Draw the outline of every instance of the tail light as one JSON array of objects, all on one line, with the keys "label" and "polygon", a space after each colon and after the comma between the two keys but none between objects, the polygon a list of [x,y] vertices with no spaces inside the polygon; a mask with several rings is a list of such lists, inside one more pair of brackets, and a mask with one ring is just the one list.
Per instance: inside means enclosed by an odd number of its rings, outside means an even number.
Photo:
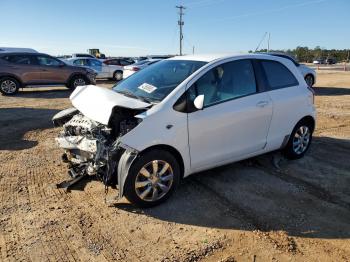
[{"label": "tail light", "polygon": [[136,72],[137,71],[141,70],[140,69],[139,67],[132,67],[132,69],[131,70]]}]

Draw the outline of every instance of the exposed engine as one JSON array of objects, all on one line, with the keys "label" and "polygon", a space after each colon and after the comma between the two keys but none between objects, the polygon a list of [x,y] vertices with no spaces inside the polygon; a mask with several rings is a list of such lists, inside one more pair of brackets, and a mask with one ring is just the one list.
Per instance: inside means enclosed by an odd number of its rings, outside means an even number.
[{"label": "exposed engine", "polygon": [[101,179],[106,185],[117,185],[117,168],[119,160],[125,149],[120,146],[119,138],[138,125],[139,121],[133,116],[139,112],[117,108],[113,113],[108,126],[99,123],[86,117],[77,110],[72,113],[72,109],[66,110],[69,116],[62,112],[53,118],[54,125],[63,125],[63,130],[56,139],[59,146],[66,150],[62,157],[63,161],[69,164],[69,174],[73,179],[79,176],[90,175],[95,175]]}]

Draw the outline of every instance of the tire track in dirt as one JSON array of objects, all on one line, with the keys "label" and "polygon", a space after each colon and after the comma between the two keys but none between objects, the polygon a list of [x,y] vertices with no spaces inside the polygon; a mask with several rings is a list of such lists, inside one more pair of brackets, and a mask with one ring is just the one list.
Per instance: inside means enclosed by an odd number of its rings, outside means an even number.
[{"label": "tire track in dirt", "polygon": [[[251,212],[246,209],[241,208],[239,205],[232,202],[228,198],[216,191],[208,185],[199,179],[193,176],[192,180],[196,183],[191,182],[193,187],[196,187],[204,190],[214,197],[217,203],[229,209],[229,213],[234,217],[239,219],[244,224],[246,228],[239,228],[242,230],[251,231],[258,235],[260,240],[265,240],[276,248],[282,252],[295,254],[301,252],[298,248],[294,238],[283,234],[282,237],[279,233],[280,241],[274,237],[275,232],[272,232],[270,228],[260,221],[258,217]],[[210,170],[205,172],[209,174],[214,171]],[[282,242],[286,242],[287,244],[282,244]]]},{"label": "tire track in dirt", "polygon": [[[125,255],[124,251],[116,250],[117,247],[121,245],[124,247],[130,246],[130,240],[124,236],[126,232],[117,231],[118,235],[122,237],[118,239],[118,243],[110,234],[110,229],[101,226],[109,225],[108,224],[115,219],[110,216],[109,212],[106,212],[107,207],[101,207],[101,203],[104,204],[103,200],[102,198],[97,201],[89,194],[84,190],[84,196],[79,196],[79,198],[84,198],[83,202],[71,193],[67,193],[69,204],[78,208],[76,216],[78,221],[74,223],[79,229],[84,240],[91,251],[96,254],[102,254],[106,260],[112,261],[115,260],[121,260],[125,259]],[[133,259],[139,260],[134,252],[130,253],[130,249],[128,255]]]},{"label": "tire track in dirt", "polygon": [[334,195],[325,189],[306,181],[295,177],[289,174],[281,169],[275,169],[272,167],[267,166],[260,162],[256,162],[255,167],[263,171],[267,174],[278,178],[286,182],[294,185],[298,188],[304,191],[320,200],[324,201],[328,203],[337,205],[348,210],[350,209],[350,204],[340,199],[340,197]]}]

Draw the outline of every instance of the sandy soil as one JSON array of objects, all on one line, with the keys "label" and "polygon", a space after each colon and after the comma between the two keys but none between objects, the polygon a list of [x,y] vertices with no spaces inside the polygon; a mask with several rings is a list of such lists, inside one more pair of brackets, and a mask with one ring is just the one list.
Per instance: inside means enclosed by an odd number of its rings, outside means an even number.
[{"label": "sandy soil", "polygon": [[[321,71],[318,76],[316,104],[319,118],[311,150],[302,160],[288,162],[277,153],[265,155],[198,174],[185,179],[178,190],[168,202],[155,208],[145,210],[134,208],[124,199],[116,203],[108,201],[117,193],[111,188],[106,196],[103,185],[93,178],[82,181],[67,192],[55,186],[67,178],[66,167],[60,161],[61,150],[56,147],[53,141],[59,130],[52,127],[50,119],[56,112],[69,106],[69,91],[63,88],[29,89],[19,93],[16,97],[0,97],[0,261],[202,261],[350,261],[350,72]],[[108,87],[112,83],[103,83]],[[279,161],[279,167],[273,164]]]}]

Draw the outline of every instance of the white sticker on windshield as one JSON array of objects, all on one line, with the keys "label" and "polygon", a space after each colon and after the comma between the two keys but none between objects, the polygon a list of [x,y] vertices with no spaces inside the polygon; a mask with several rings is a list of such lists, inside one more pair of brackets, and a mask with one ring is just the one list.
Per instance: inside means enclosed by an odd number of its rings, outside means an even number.
[{"label": "white sticker on windshield", "polygon": [[140,89],[148,93],[151,93],[153,92],[158,88],[152,85],[147,83],[144,83],[138,87]]}]

